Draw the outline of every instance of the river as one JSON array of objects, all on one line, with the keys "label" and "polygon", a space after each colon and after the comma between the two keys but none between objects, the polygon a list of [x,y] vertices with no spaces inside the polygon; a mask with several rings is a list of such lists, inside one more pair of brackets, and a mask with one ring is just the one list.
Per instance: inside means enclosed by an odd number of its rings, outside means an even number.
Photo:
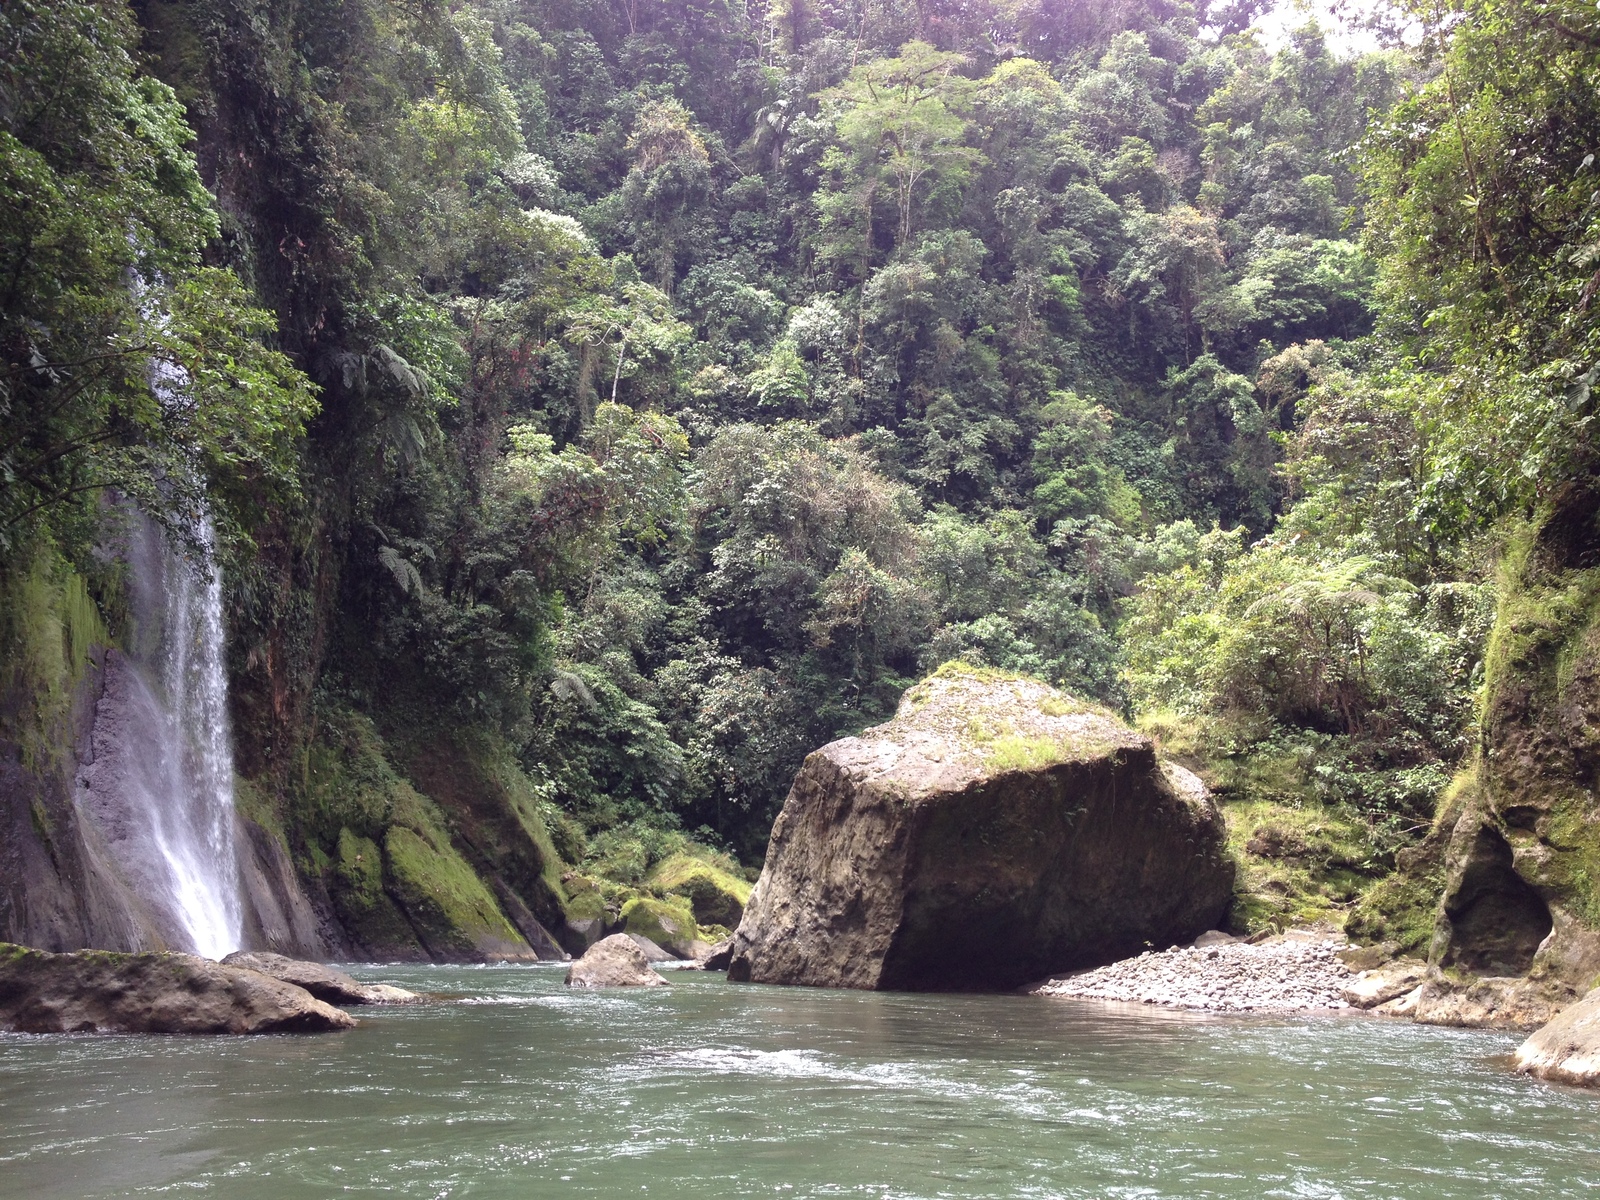
[{"label": "river", "polygon": [[1352,1017],[1205,1019],[1096,1002],[1022,997],[861,993],[732,985],[717,976],[675,971],[670,989],[569,993],[557,967],[357,967],[362,978],[455,995],[457,1002],[363,1011],[361,1028],[343,1035],[210,1038],[0,1035],[0,1197],[212,1196],[243,1200],[362,1195],[429,1198],[638,1197],[1237,1197],[1416,1198],[1565,1197],[1600,1190],[1600,1096],[1511,1076],[1503,1062],[1517,1038]]}]

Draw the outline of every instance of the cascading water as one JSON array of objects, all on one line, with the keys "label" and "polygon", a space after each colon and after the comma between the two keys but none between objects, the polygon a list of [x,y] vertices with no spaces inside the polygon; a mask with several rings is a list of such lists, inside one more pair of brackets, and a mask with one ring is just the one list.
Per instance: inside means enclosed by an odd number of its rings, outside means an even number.
[{"label": "cascading water", "polygon": [[132,630],[127,653],[108,656],[105,691],[97,708],[91,763],[79,774],[78,805],[98,826],[117,871],[144,911],[142,924],[168,946],[218,958],[240,947],[243,921],[234,807],[231,738],[228,720],[220,573],[211,558],[212,530],[208,518],[196,522],[194,547],[180,548],[156,522],[130,509],[124,549]]},{"label": "cascading water", "polygon": [[216,958],[240,947],[241,908],[235,831],[231,731],[228,719],[220,572],[212,558],[214,539],[210,518],[201,518],[195,533],[205,559],[197,562],[177,552],[163,531],[146,521],[145,569],[159,588],[151,598],[151,609],[160,608],[161,642],[149,672],[159,678],[161,704],[154,718],[158,737],[149,760],[155,769],[146,801],[154,839],[166,869],[170,901],[194,951]]}]

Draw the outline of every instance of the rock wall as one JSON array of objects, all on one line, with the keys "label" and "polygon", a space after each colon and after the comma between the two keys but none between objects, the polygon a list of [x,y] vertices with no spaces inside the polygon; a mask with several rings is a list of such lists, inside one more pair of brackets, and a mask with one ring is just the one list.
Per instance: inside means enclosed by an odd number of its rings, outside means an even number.
[{"label": "rock wall", "polygon": [[1489,645],[1479,751],[1459,789],[1463,803],[1450,825],[1444,855],[1444,884],[1430,956],[1434,965],[1481,977],[1521,976],[1543,994],[1577,998],[1600,972],[1600,736],[1600,494],[1569,486],[1540,519],[1514,534],[1502,561],[1498,618]]},{"label": "rock wall", "polygon": [[[40,727],[41,704],[36,689],[13,682],[0,703],[0,940],[51,950],[167,950],[172,933],[141,896],[141,888],[117,869],[95,805],[85,802],[85,778],[91,778],[96,732],[117,707],[118,690],[129,682],[115,649],[96,645],[90,664],[75,677],[64,705]],[[323,957],[331,948],[281,843],[253,820],[239,816],[240,843],[249,848],[239,865],[244,898],[246,938],[255,946],[301,957]]]},{"label": "rock wall", "polygon": [[[108,839],[120,835],[105,822],[124,819],[109,805],[96,804],[95,788],[114,788],[115,780],[98,778],[93,771],[97,734],[103,744],[130,677],[114,647],[95,646],[90,662],[72,678],[64,704],[43,705],[37,687],[14,679],[0,700],[0,940],[58,952],[89,948],[123,951],[168,950],[174,933],[145,900],[138,881],[127,878],[108,849]],[[246,939],[252,946],[301,957],[325,957],[334,948],[297,878],[281,840],[246,816],[239,814],[240,884],[244,899]]]},{"label": "rock wall", "polygon": [[[336,743],[306,761],[324,772],[321,786],[278,793],[241,778],[237,813],[245,947],[305,958],[477,961],[499,958],[562,958],[566,918],[557,858],[521,774],[480,747],[476,753],[444,735],[429,744],[421,772],[449,807],[437,804],[394,770],[369,723],[365,744]],[[15,681],[0,692],[0,940],[58,952],[88,948],[123,951],[168,950],[174,934],[117,865],[107,843],[120,832],[103,827],[115,805],[96,803],[96,790],[115,789],[115,780],[93,771],[97,735],[104,742],[127,680],[116,648],[99,645],[81,670],[71,674],[59,703],[44,703],[36,686]],[[328,810],[353,821],[364,805],[372,806],[366,837],[337,822],[323,847],[314,813]]]}]

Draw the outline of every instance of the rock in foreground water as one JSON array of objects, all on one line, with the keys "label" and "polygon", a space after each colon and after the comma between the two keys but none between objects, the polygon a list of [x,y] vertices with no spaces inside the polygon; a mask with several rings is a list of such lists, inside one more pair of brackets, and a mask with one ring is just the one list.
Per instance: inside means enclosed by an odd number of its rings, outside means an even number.
[{"label": "rock in foreground water", "polygon": [[1136,954],[1150,944],[1186,942],[1219,923],[1230,900],[1234,867],[1224,854],[1224,822],[1196,777],[1158,760],[1153,744],[1108,713],[1033,680],[949,664],[905,695],[894,720],[813,752],[803,764],[772,833],[764,870],[736,933],[729,978],[759,982],[903,990],[1008,989],[1053,973]]},{"label": "rock in foreground water", "polygon": [[628,934],[613,934],[596,943],[568,968],[565,978],[566,986],[588,988],[666,985],[668,981],[652,969],[644,953]]},{"label": "rock in foreground water", "polygon": [[261,951],[239,951],[228,955],[222,961],[223,965],[252,970],[304,989],[317,998],[331,1004],[359,1005],[385,1003],[408,1003],[421,999],[415,993],[387,985],[364,985],[346,973],[325,964],[293,959],[279,954]]},{"label": "rock in foreground water", "polygon": [[1600,988],[1591,991],[1581,1000],[1562,1011],[1525,1041],[1515,1054],[1516,1069],[1551,1081],[1584,1086],[1600,1086]]},{"label": "rock in foreground water", "polygon": [[321,1032],[352,1028],[356,1020],[301,988],[253,971],[224,965],[188,954],[85,951],[55,954],[0,943],[0,1027],[26,1033],[95,1032],[152,1033],[212,1033]]}]

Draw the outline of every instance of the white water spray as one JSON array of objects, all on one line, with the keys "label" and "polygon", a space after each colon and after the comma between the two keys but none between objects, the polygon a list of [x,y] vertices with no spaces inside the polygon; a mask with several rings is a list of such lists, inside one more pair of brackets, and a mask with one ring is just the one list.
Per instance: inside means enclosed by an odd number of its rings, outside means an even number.
[{"label": "white water spray", "polygon": [[197,522],[194,548],[180,549],[163,529],[142,514],[130,512],[126,556],[132,635],[129,653],[108,664],[107,686],[96,722],[94,767],[80,781],[80,806],[91,810],[123,875],[167,944],[217,959],[241,946],[242,917],[219,569],[212,559],[213,535],[208,518]]},{"label": "white water spray", "polygon": [[[109,651],[87,761],[79,770],[77,808],[96,826],[121,880],[136,949],[154,942],[217,959],[241,947],[243,914],[236,826],[220,575],[211,520],[202,503],[184,539],[178,539],[130,504],[122,507],[127,532],[121,555],[128,569],[127,590],[131,623],[127,652]],[[186,370],[159,355],[149,361],[150,388],[165,410],[176,415],[194,407]],[[134,275],[129,288],[154,324],[165,324],[158,295],[142,276]]]}]

